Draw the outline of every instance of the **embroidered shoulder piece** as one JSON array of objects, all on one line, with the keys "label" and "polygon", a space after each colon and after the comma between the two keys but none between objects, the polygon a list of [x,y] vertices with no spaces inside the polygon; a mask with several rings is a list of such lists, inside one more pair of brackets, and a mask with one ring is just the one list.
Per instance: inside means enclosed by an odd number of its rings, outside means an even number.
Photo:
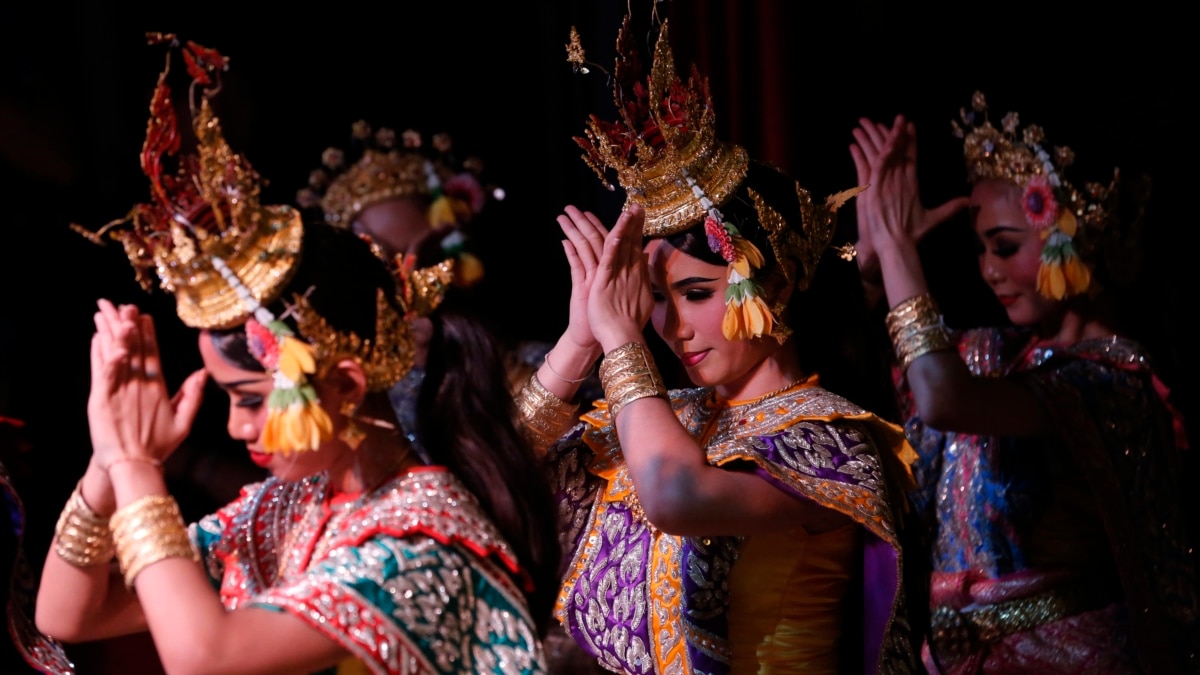
[{"label": "embroidered shoulder piece", "polygon": [[[578,418],[591,428],[584,430],[584,439],[596,456],[589,467],[589,471],[598,476],[611,478],[613,471],[621,466],[624,462],[616,432],[606,401],[601,399],[595,402],[592,410]],[[681,418],[684,411],[698,404],[709,396],[710,390],[702,388],[672,390],[668,392],[669,401],[677,417]]]},{"label": "embroidered shoulder piece", "polygon": [[327,548],[331,550],[344,546],[354,546],[377,534],[384,534],[400,537],[415,533],[424,534],[445,545],[460,545],[483,558],[496,558],[511,572],[524,576],[516,556],[471,492],[447,470],[439,467],[411,472],[394,480],[380,496],[348,517],[341,535],[330,540]]},{"label": "embroidered shoulder piece", "polygon": [[[816,386],[806,386],[750,404],[731,406],[714,402],[710,390],[701,388],[670,391],[671,405],[681,423],[694,438],[702,438],[709,463],[719,466],[738,461],[752,462],[764,476],[782,488],[850,516],[887,541],[897,542],[889,492],[913,487],[910,466],[917,457],[904,438],[902,428],[886,422],[844,398]],[[588,471],[602,478],[620,483],[625,477],[619,441],[603,400],[583,420],[591,425],[584,438],[596,454]]]},{"label": "embroidered shoulder piece", "polygon": [[[376,535],[382,534],[399,538],[415,534],[426,535],[444,545],[459,545],[482,558],[497,561],[527,586],[532,582],[509,545],[465,486],[447,470],[439,467],[415,471],[399,476],[384,486],[380,494],[342,519],[340,533],[321,542],[321,549],[327,551],[356,546]],[[198,527],[233,531],[214,544],[209,566],[222,563],[229,569],[241,568],[247,576],[247,597],[273,586],[279,570],[300,561],[283,561],[278,556],[292,531],[302,525],[312,503],[323,498],[327,488],[323,477],[314,477],[296,482],[286,482],[273,478],[244,490],[241,497],[217,514],[202,521]],[[209,569],[210,576],[221,578],[219,570]],[[291,554],[304,555],[305,551],[297,547]]]},{"label": "embroidered shoulder piece", "polygon": [[851,517],[882,539],[896,544],[895,517],[889,495],[912,486],[909,466],[917,458],[905,440],[902,429],[879,418],[842,397],[815,386],[801,388],[765,400],[744,405],[717,408],[706,446],[709,463],[720,466],[737,461],[753,462],[759,472],[781,488]]}]

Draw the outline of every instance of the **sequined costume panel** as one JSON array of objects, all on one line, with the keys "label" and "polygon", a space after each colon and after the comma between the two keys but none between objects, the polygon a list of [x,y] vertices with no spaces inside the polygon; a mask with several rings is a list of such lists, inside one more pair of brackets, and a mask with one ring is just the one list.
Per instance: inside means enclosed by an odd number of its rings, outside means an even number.
[{"label": "sequined costume panel", "polygon": [[[1061,433],[1047,438],[1016,438],[939,432],[920,421],[903,377],[897,377],[909,437],[921,457],[914,468],[920,487],[916,504],[936,514],[932,591],[937,625],[958,625],[962,618],[956,607],[989,603],[1010,608],[1054,598],[1060,608],[1042,614],[1043,624],[986,641],[955,647],[969,656],[945,656],[947,672],[999,662],[1019,653],[1042,672],[1132,662],[1135,644],[1144,668],[1179,650],[1168,646],[1195,640],[1196,611],[1195,582],[1175,470],[1177,446],[1170,412],[1142,347],[1118,336],[1086,341],[1067,347],[1034,344],[1029,334],[1015,329],[972,330],[960,336],[959,351],[971,372],[981,376],[1018,378],[1042,399]],[[1055,651],[1041,660],[1031,656],[1040,633],[1059,636],[1043,643]],[[1082,661],[1062,661],[1064,653],[1073,653]],[[1167,665],[1168,673],[1181,666],[1177,661]]]},{"label": "sequined costume panel", "polygon": [[[659,532],[644,517],[603,400],[550,452],[564,529],[567,564],[557,607],[558,618],[581,646],[610,671],[628,673],[729,673],[736,649],[755,650],[755,646],[729,643],[731,607],[739,601],[729,593],[745,537],[679,537]],[[671,391],[671,404],[681,423],[706,449],[710,463],[736,470],[749,468],[780,489],[848,515],[885,549],[887,596],[866,640],[871,672],[877,663],[890,672],[907,672],[915,667],[915,654],[902,636],[907,627],[898,586],[900,559],[888,493],[893,489],[907,488],[911,480],[901,457],[881,458],[881,448],[906,449],[901,431],[813,384],[744,406],[718,402],[706,388]],[[763,545],[762,551],[793,550]],[[755,542],[774,535],[756,535]]]},{"label": "sequined costume panel", "polygon": [[446,470],[432,467],[397,476],[363,500],[338,504],[328,499],[328,486],[323,475],[292,483],[272,479],[246,488],[237,501],[190,527],[226,609],[253,606],[289,612],[335,640],[376,674],[477,673],[533,674],[546,672],[542,648],[518,583],[525,580],[510,550],[466,488]]}]

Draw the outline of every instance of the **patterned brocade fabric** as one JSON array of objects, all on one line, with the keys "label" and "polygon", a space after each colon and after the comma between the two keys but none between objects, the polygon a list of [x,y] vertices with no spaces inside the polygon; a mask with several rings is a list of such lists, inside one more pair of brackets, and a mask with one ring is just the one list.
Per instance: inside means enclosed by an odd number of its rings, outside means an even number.
[{"label": "patterned brocade fabric", "polygon": [[[1156,672],[1197,672],[1196,653],[1182,654],[1178,646],[1197,644],[1195,576],[1178,477],[1178,427],[1143,348],[1120,336],[1089,340],[1065,347],[1031,342],[1030,334],[1017,330],[980,329],[962,333],[958,351],[975,375],[1018,378],[1042,400],[1061,433],[1049,438],[1014,438],[947,433],[926,426],[915,413],[904,379],[897,375],[908,435],[921,457],[913,469],[919,481],[918,508],[936,514],[937,526],[933,562],[933,592],[953,605],[981,595],[1010,603],[1023,601],[1022,586],[1034,597],[1053,597],[1064,604],[1060,619],[983,644],[957,647],[958,655],[943,655],[945,672],[961,672],[953,666],[1019,669],[1017,663],[1000,661],[1018,653],[1031,668],[1090,668],[1104,659],[1139,658],[1141,668]],[[1056,635],[1045,654],[1034,653],[1042,635]],[[1086,631],[1076,629],[1084,621],[1092,622]]]},{"label": "patterned brocade fabric", "polygon": [[[556,616],[576,641],[610,671],[628,673],[730,673],[735,650],[756,650],[754,645],[730,644],[730,607],[739,601],[730,594],[730,583],[747,537],[680,537],[663,533],[645,519],[603,401],[550,451],[567,555]],[[744,404],[717,400],[709,389],[672,390],[671,404],[682,425],[705,447],[710,464],[736,470],[750,470],[778,489],[848,515],[884,553],[881,578],[865,582],[883,589],[876,614],[865,618],[863,639],[868,672],[914,672],[916,657],[905,636],[908,628],[900,585],[901,562],[891,495],[910,486],[902,431],[815,385],[815,379],[776,396]]]},{"label": "patterned brocade fabric", "polygon": [[239,499],[191,527],[191,534],[227,609],[257,606],[291,613],[334,640],[375,674],[498,673],[527,675],[545,672],[544,654],[522,593],[513,578],[524,579],[510,550],[472,496],[452,474],[436,466],[399,475],[357,501],[331,502],[323,475],[292,483],[271,479],[244,489]]}]

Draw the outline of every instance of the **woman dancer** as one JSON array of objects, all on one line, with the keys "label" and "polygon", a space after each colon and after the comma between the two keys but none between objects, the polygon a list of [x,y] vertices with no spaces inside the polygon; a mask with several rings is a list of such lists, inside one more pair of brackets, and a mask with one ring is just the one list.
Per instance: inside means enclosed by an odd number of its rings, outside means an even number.
[{"label": "woman dancer", "polygon": [[[823,386],[826,371],[837,382],[838,353],[817,348],[851,318],[854,305],[821,305],[830,290],[847,289],[862,302],[856,278],[826,289],[823,275],[837,269],[831,244],[836,210],[851,192],[817,204],[794,181],[770,167],[750,160],[742,148],[715,140],[711,105],[701,81],[679,81],[662,23],[648,82],[639,71],[627,17],[619,42],[617,104],[628,116],[615,125],[593,119],[584,148],[597,172],[615,168],[630,202],[610,233],[594,215],[569,207],[560,219],[573,282],[569,327],[519,396],[524,421],[553,466],[568,557],[556,615],[578,643],[606,668],[618,672],[907,672],[916,666],[904,611],[897,501],[908,483],[901,430]],[[648,320],[686,370],[696,387],[667,392],[642,336]],[[605,400],[579,418],[569,400],[600,354]]]},{"label": "woman dancer", "polygon": [[[150,263],[176,298],[180,319],[200,331],[199,346],[204,368],[186,379],[176,397],[167,396],[152,320],[135,309],[100,300],[92,349],[92,387],[88,409],[94,456],[63,513],[38,595],[37,623],[48,635],[75,642],[149,629],[167,672],[371,672],[376,673],[545,672],[540,636],[549,618],[557,553],[548,490],[533,468],[533,457],[512,423],[511,396],[498,355],[482,362],[474,358],[492,343],[452,320],[434,321],[424,399],[443,416],[425,445],[435,464],[421,462],[399,428],[385,392],[412,367],[414,346],[406,315],[441,291],[436,283],[414,284],[419,290],[397,296],[391,275],[362,239],[324,224],[303,225],[295,209],[258,204],[258,175],[226,145],[208,102],[227,60],[214,51],[189,42],[184,48],[195,89],[207,85],[193,114],[198,154],[184,158],[176,175],[164,177],[161,164],[177,147],[165,71],[156,90],[143,160],[156,200],[136,208],[128,228],[115,230],[140,276]],[[207,377],[230,396],[228,431],[272,477],[244,488],[239,499],[186,528],[162,478],[161,463],[188,433]]]},{"label": "woman dancer", "polygon": [[[993,127],[983,95],[977,92],[959,127],[972,193],[931,210],[921,207],[916,176],[915,127],[900,116],[890,126],[863,119],[851,147],[860,180],[873,186],[858,202],[860,263],[883,285],[889,308],[887,326],[898,360],[896,374],[909,437],[919,453],[920,505],[936,520],[932,549],[932,623],[922,657],[930,671],[947,673],[1195,672],[1197,667],[1194,580],[1176,468],[1182,435],[1144,347],[1123,335],[1109,295],[1137,253],[1130,235],[1140,223],[1140,204],[1125,204],[1134,219],[1121,218],[1118,173],[1108,182],[1076,187],[1064,173],[1075,157],[1068,148],[1051,148],[1035,124],[1022,129],[1015,112]],[[953,332],[946,328],[927,286],[916,244],[924,233],[966,206],[980,243],[979,270],[1005,309],[1012,326]]]}]

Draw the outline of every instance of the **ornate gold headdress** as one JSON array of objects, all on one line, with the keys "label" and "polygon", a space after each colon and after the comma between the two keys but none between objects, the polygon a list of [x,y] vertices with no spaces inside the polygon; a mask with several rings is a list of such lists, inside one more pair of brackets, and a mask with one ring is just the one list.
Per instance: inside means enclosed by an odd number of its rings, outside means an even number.
[{"label": "ornate gold headdress", "polygon": [[161,287],[175,295],[179,318],[188,326],[201,329],[226,329],[244,325],[250,351],[273,378],[275,385],[268,402],[269,416],[261,437],[267,452],[313,450],[332,434],[332,425],[308,379],[327,358],[350,356],[362,361],[372,390],[385,390],[411,369],[414,350],[407,324],[383,297],[378,304],[376,344],[333,331],[300,295],[292,308],[301,337],[265,306],[278,301],[299,263],[304,230],[300,213],[287,205],[260,205],[261,179],[247,161],[228,147],[209,101],[220,89],[220,76],[228,67],[228,59],[215,50],[190,42],[182,44],[173,34],[150,33],[147,42],[180,49],[199,101],[189,100],[197,151],[178,157],[175,173],[167,173],[164,161],[179,154],[181,143],[169,85],[170,49],[153,95],[140,164],[151,183],[152,202],[135,205],[124,218],[113,221],[94,233],[74,223],[71,228],[101,245],[105,234],[121,242],[143,288],[152,290],[150,270],[155,270]]},{"label": "ornate gold headdress", "polygon": [[501,200],[506,196],[501,188],[482,184],[483,162],[479,157],[469,156],[460,160],[454,150],[452,138],[448,133],[436,133],[427,144],[419,131],[408,129],[398,136],[393,129],[386,127],[375,129],[364,119],[352,124],[350,145],[346,148],[329,147],[322,154],[322,166],[310,172],[308,184],[297,193],[296,202],[303,208],[320,208],[326,221],[335,226],[349,229],[360,213],[371,205],[394,198],[417,197],[429,200],[427,215],[432,229],[451,231],[440,239],[443,251],[456,260],[455,283],[468,287],[483,277],[482,263],[469,249],[462,228],[481,212],[489,198]]},{"label": "ornate gold headdress", "polygon": [[970,109],[960,109],[961,124],[952,120],[953,135],[964,140],[964,151],[969,181],[973,183],[987,179],[1000,179],[1023,188],[1022,207],[1029,223],[1039,231],[1044,241],[1038,279],[1038,290],[1047,297],[1061,299],[1085,292],[1091,283],[1091,271],[1078,250],[1111,228],[1118,215],[1116,206],[1119,171],[1114,168],[1112,181],[1107,185],[1087,182],[1082,191],[1066,180],[1062,171],[1074,162],[1075,154],[1068,146],[1053,147],[1053,154],[1046,148],[1044,131],[1037,125],[1028,125],[1019,133],[1019,115],[1014,112],[1007,113],[997,129],[988,118],[988,108],[984,95],[978,91],[973,94]]},{"label": "ornate gold headdress", "polygon": [[[122,243],[143,289],[152,289],[151,270],[156,271],[161,287],[176,296],[178,314],[186,325],[203,329],[224,329],[240,324],[252,312],[230,287],[215,259],[236,276],[251,299],[262,304],[272,301],[287,282],[298,258],[303,226],[298,212],[286,206],[263,206],[259,202],[260,177],[243,158],[233,152],[223,138],[220,124],[208,101],[219,89],[219,73],[227,69],[229,60],[215,51],[190,42],[182,50],[189,74],[197,87],[204,87],[199,102],[191,101],[197,152],[180,160],[176,173],[169,175],[163,161],[179,152],[181,141],[167,77],[170,67],[170,52],[150,102],[150,117],[140,158],[143,171],[150,180],[152,202],[135,205],[128,214],[93,233],[75,224],[72,228],[99,244],[105,232]],[[179,46],[173,35],[150,34],[150,43],[168,42]]]},{"label": "ornate gold headdress", "polygon": [[[591,115],[583,137],[576,137],[585,161],[611,190],[606,171],[614,169],[628,201],[645,207],[645,237],[667,237],[703,223],[710,248],[730,265],[723,333],[730,340],[749,339],[773,333],[777,318],[767,306],[753,271],[766,264],[761,252],[720,212],[749,174],[750,158],[742,146],[718,140],[710,90],[694,65],[685,84],[678,75],[668,39],[667,20],[660,25],[649,76],[644,78],[637,44],[630,32],[630,17],[626,15],[618,39],[613,93],[621,120],[611,123]],[[831,245],[836,210],[863,187],[832,195],[823,205],[814,205],[808,192],[796,184],[803,222],[791,225],[757,193],[750,191],[777,260],[795,259],[801,264],[794,281],[801,290],[806,288],[824,251]],[[572,29],[567,60],[584,73],[585,55],[577,33]]]}]

